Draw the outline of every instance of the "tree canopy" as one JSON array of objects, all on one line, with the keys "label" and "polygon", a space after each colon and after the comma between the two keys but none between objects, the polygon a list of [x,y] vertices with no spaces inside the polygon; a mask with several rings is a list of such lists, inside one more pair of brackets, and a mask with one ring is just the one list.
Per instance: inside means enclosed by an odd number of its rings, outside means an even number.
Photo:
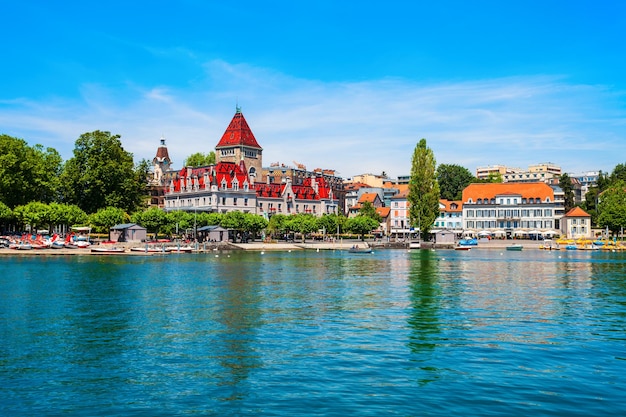
[{"label": "tree canopy", "polygon": [[567,173],[562,173],[559,178],[559,185],[564,193],[564,208],[565,212],[567,212],[574,207],[574,196],[572,180]]},{"label": "tree canopy", "polygon": [[440,198],[450,200],[462,200],[462,190],[473,182],[477,182],[477,180],[468,169],[456,164],[440,164],[437,169],[437,180],[440,190]]},{"label": "tree canopy", "polygon": [[143,205],[147,190],[147,166],[145,160],[135,168],[132,154],[123,149],[119,135],[113,135],[109,132],[95,131],[80,136],[75,143],[74,156],[65,163],[62,175],[62,193],[64,202],[75,204],[88,213],[93,213],[103,208],[110,207],[115,207],[131,213]]},{"label": "tree canopy", "polygon": [[604,228],[608,227],[614,234],[620,231],[624,227],[626,227],[626,181],[617,180],[601,194],[598,208],[599,212],[598,217],[598,225]]},{"label": "tree canopy", "polygon": [[433,151],[427,147],[426,139],[421,139],[415,147],[412,159],[408,196],[410,221],[413,227],[419,227],[421,236],[423,240],[427,240],[431,228],[435,220],[439,214],[439,197],[440,193],[436,175],[436,162]]},{"label": "tree canopy", "polygon": [[215,152],[213,151],[205,154],[198,152],[192,154],[185,159],[183,164],[187,167],[193,167],[195,168],[215,164],[216,158]]},{"label": "tree canopy", "polygon": [[36,201],[47,203],[54,201],[57,197],[62,160],[58,152],[52,148],[44,149],[41,145],[29,146],[24,140],[5,135],[0,135],[0,201],[6,204],[10,208]]}]

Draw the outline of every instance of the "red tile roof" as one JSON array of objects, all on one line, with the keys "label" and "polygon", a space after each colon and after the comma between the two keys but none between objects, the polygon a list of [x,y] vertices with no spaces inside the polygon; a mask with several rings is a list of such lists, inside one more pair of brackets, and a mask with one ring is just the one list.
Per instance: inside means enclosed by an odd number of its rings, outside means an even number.
[{"label": "red tile roof", "polygon": [[256,140],[241,111],[238,109],[222,137],[216,146],[216,149],[221,148],[241,145],[258,149],[262,149]]},{"label": "red tile roof", "polygon": [[579,207],[574,207],[565,214],[564,217],[590,217],[592,216]]},{"label": "red tile roof", "polygon": [[373,203],[375,202],[378,195],[377,193],[365,193],[363,194],[362,194],[358,201],[360,203],[368,202]]},{"label": "red tile roof", "polygon": [[376,211],[382,218],[386,218],[389,216],[391,208],[389,207],[378,207],[377,209],[376,207]]},{"label": "red tile roof", "polygon": [[[215,165],[196,168],[189,168],[185,167],[180,170],[177,177],[172,180],[174,185],[174,191],[179,192],[189,186],[193,186],[197,180],[198,190],[204,190],[209,188],[212,182],[221,188],[222,180],[226,181],[226,186],[230,189],[236,178],[240,189],[243,189],[244,183],[248,180],[247,171],[243,163],[237,164],[230,162],[221,162]],[[254,189],[254,184],[249,184],[250,189]],[[205,173],[208,180],[209,182],[205,181]],[[188,180],[190,184],[187,184]]]},{"label": "red tile roof", "polygon": [[475,204],[478,199],[491,199],[501,195],[519,195],[523,198],[540,198],[541,201],[545,201],[548,197],[552,201],[554,201],[554,190],[547,184],[540,181],[535,183],[475,183],[468,185],[463,191],[461,200],[465,203],[471,199]]},{"label": "red tile roof", "polygon": [[[462,201],[458,200],[453,201],[444,199],[440,199],[439,201],[444,207],[443,211],[448,212],[462,212]],[[455,209],[451,207],[455,204],[457,204],[456,205]]]}]

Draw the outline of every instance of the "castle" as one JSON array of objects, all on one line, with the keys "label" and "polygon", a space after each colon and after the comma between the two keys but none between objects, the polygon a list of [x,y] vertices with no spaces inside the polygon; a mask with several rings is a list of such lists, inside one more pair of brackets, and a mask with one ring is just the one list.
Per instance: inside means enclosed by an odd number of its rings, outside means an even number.
[{"label": "castle", "polygon": [[302,164],[295,168],[274,164],[267,168],[263,168],[262,159],[262,150],[239,107],[236,112],[221,138],[215,147],[216,164],[200,167],[184,167],[178,171],[171,170],[171,161],[163,138],[153,161],[153,177],[151,181],[152,198],[151,203],[162,207],[167,211],[181,210],[226,213],[232,211],[238,211],[263,215],[267,218],[274,214],[288,214],[309,213],[319,216],[326,214],[338,214],[343,206],[345,195],[342,178],[335,175],[334,171],[317,169],[309,172]]}]

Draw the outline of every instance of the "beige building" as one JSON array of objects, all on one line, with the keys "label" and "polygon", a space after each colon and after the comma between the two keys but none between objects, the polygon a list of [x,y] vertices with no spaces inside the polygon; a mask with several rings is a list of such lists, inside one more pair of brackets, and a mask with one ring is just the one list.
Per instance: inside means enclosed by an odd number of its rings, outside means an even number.
[{"label": "beige building", "polygon": [[591,216],[582,209],[577,206],[566,213],[561,220],[561,232],[564,237],[568,239],[591,239],[593,236],[591,224]]}]

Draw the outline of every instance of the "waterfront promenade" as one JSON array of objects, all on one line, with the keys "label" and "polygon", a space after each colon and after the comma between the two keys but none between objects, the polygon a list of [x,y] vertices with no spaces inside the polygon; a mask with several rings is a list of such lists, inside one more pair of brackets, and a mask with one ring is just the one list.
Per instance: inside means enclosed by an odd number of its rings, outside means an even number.
[{"label": "waterfront promenade", "polygon": [[[399,243],[389,244],[382,242],[351,240],[343,240],[338,242],[326,242],[308,241],[304,243],[300,242],[271,242],[230,243],[217,246],[205,246],[199,243],[197,252],[202,253],[213,251],[241,250],[252,251],[284,251],[307,250],[348,250],[355,245],[362,247],[369,246],[376,250],[408,250]],[[44,249],[22,250],[3,248],[0,251],[0,256],[21,255],[43,255],[47,256],[54,255],[103,255],[93,253],[88,249]],[[482,250],[486,249],[503,250],[508,246],[514,243],[519,243],[523,245],[525,250],[532,250],[539,249],[543,242],[530,240],[491,240],[485,242],[481,242],[476,246],[471,246],[472,250]],[[151,255],[161,256],[165,253],[133,251],[128,250],[116,255],[136,255],[140,256]],[[141,248],[146,246],[140,243],[133,246]],[[451,249],[440,249],[435,250],[453,250]],[[126,247],[130,249],[131,245]]]}]

